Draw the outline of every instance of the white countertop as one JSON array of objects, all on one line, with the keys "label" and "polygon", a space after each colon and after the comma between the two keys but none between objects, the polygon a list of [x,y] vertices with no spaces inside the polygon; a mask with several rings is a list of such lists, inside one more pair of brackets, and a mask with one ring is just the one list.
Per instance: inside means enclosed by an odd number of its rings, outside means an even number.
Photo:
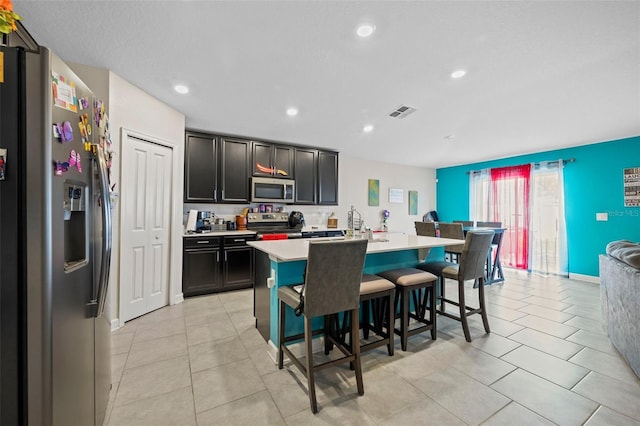
[{"label": "white countertop", "polygon": [[[367,254],[435,247],[464,244],[464,240],[420,236],[401,233],[375,233],[373,241],[370,241],[367,247]],[[271,259],[280,262],[303,260],[307,259],[309,243],[321,241],[333,241],[344,239],[344,237],[330,237],[326,238],[306,239],[271,240],[267,241],[249,241],[247,244],[269,255]]]},{"label": "white countertop", "polygon": [[257,233],[254,231],[238,231],[222,230],[220,231],[210,231],[208,232],[183,234],[183,237],[188,238],[197,237],[220,236],[248,235],[254,235]]},{"label": "white countertop", "polygon": [[335,231],[343,231],[343,232],[347,229],[342,227],[334,228],[329,228],[325,225],[312,225],[310,226],[306,226],[301,229],[301,232],[314,232]]}]

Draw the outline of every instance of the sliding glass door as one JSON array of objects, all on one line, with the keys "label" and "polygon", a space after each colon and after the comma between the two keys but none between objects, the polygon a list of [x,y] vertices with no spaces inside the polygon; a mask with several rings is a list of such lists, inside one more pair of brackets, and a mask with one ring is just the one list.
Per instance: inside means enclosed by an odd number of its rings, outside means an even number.
[{"label": "sliding glass door", "polygon": [[472,172],[470,178],[470,220],[501,222],[506,229],[503,239],[501,257],[502,265],[540,273],[566,275],[567,266],[566,231],[564,216],[563,161],[553,161],[533,165],[531,164]]}]

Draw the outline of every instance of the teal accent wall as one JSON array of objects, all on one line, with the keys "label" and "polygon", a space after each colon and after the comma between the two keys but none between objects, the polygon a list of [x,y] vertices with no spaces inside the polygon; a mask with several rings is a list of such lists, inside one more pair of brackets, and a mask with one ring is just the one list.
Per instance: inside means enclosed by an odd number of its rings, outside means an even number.
[{"label": "teal accent wall", "polygon": [[[606,244],[611,241],[623,239],[640,242],[640,208],[624,207],[623,168],[640,167],[640,136],[630,138],[507,158],[496,160],[440,169],[436,171],[437,181],[436,203],[439,220],[444,221],[469,219],[469,178],[468,171],[546,161],[575,158],[575,162],[567,164],[564,169],[565,191],[565,205],[567,228],[569,267],[569,273],[598,276],[598,255],[605,252]],[[607,212],[609,217],[607,222],[597,222],[595,214],[600,212]]]}]

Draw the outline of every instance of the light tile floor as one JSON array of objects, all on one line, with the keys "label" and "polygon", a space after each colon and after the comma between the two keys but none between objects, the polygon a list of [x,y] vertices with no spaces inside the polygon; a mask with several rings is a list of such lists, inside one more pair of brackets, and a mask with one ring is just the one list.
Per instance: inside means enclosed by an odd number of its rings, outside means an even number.
[{"label": "light tile floor", "polygon": [[[437,425],[524,425],[528,424],[595,425],[640,425],[640,382],[613,347],[602,330],[599,289],[595,284],[557,278],[546,278],[506,270],[507,282],[487,287],[486,295],[492,333],[485,335],[479,316],[471,316],[473,343],[466,343],[459,323],[439,316],[437,341],[430,340],[428,333],[411,337],[407,353],[396,344],[396,355],[390,358],[383,349],[366,353],[363,358],[365,394],[358,397],[353,373],[347,367],[324,370],[317,378],[319,414],[310,413],[305,379],[290,363],[280,372],[267,354],[267,345],[254,327],[251,289],[187,299],[181,304],[164,308],[129,322],[112,334],[113,386],[106,425],[346,424],[381,425],[433,424]],[[468,286],[467,302],[477,301],[477,292]],[[448,296],[457,294],[454,281],[448,281]]]}]

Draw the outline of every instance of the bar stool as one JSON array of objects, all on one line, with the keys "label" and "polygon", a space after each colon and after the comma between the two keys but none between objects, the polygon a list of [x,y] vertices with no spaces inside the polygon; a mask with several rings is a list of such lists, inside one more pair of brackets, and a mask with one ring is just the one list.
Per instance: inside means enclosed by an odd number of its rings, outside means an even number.
[{"label": "bar stool", "polygon": [[[413,268],[400,268],[381,272],[377,274],[395,284],[396,290],[394,309],[400,304],[400,313],[394,317],[400,317],[400,329],[393,329],[401,338],[401,347],[403,351],[407,350],[408,336],[431,330],[431,339],[436,340],[436,299],[435,284],[437,280],[436,276],[428,272]],[[422,324],[422,325],[410,330],[408,325],[411,318]],[[410,312],[410,296],[412,298],[414,310]],[[429,316],[425,315],[429,311]]]},{"label": "bar stool", "polygon": [[[360,286],[360,300],[362,312],[362,318],[360,322],[364,339],[368,339],[371,331],[380,339],[365,343],[361,340],[360,352],[364,352],[386,344],[389,356],[394,356],[394,333],[393,326],[395,315],[392,305],[396,286],[391,282],[377,275],[363,274]],[[347,341],[347,335],[349,331],[349,316],[346,312],[341,322],[338,314],[330,315],[329,324],[324,326],[330,329],[330,333],[350,348],[352,344],[351,336]],[[325,355],[332,351],[332,344],[326,339],[325,344]]]},{"label": "bar stool", "polygon": [[[486,312],[484,294],[484,286],[485,280],[484,265],[494,234],[491,230],[468,231],[464,244],[459,263],[445,262],[426,262],[417,266],[418,268],[429,272],[438,275],[442,289],[441,302],[441,309],[438,313],[461,322],[466,341],[471,342],[470,333],[466,316],[480,313],[486,333],[491,333]],[[468,307],[465,302],[464,283],[468,280],[477,280],[479,292],[479,308]],[[448,278],[458,280],[458,301],[451,300],[444,297],[445,279]],[[445,302],[459,307],[459,317],[444,311]]]},{"label": "bar stool", "polygon": [[[359,335],[359,292],[367,246],[367,240],[326,241],[310,242],[304,283],[298,292],[293,286],[279,287],[278,292],[279,306],[278,355],[278,368],[283,369],[284,352],[307,378],[310,407],[313,413],[318,412],[315,390],[315,371],[336,365],[341,362],[349,362],[355,371],[358,393],[363,396],[364,392],[362,376]],[[321,316],[325,318],[325,325],[328,316],[339,312],[349,312],[353,319],[351,323],[352,347],[348,349],[342,342],[333,338],[327,329],[312,331],[311,318]],[[315,365],[313,361],[312,344],[313,335],[322,334],[343,353],[343,357]],[[304,333],[285,337],[286,306],[288,305],[304,318]],[[285,344],[303,338],[306,350],[306,365],[296,358]]]}]

